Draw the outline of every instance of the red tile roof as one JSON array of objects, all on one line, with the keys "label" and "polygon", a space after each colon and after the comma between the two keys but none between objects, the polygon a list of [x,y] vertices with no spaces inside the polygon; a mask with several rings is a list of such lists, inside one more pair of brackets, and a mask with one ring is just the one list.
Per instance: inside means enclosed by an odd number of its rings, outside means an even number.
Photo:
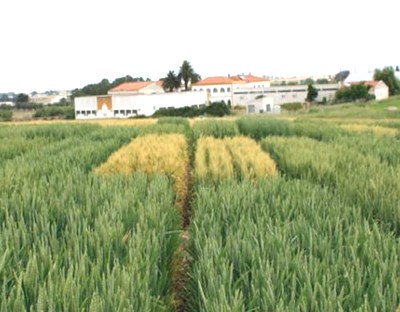
[{"label": "red tile roof", "polygon": [[218,76],[214,77],[209,77],[198,82],[192,85],[194,86],[213,85],[233,84],[237,83],[241,83],[243,81],[239,81],[226,77],[221,76]]},{"label": "red tile roof", "polygon": [[363,84],[369,87],[373,87],[374,88],[378,85],[380,81],[360,81],[356,82],[350,82],[350,85],[354,85]]},{"label": "red tile roof", "polygon": [[163,82],[163,80],[159,80],[156,82],[156,86],[157,84],[158,86],[163,87],[164,80]]},{"label": "red tile roof", "polygon": [[109,91],[111,92],[115,92],[134,91],[138,91],[154,83],[155,82],[147,81],[145,82],[126,82],[121,84],[114,88]]},{"label": "red tile roof", "polygon": [[376,87],[379,83],[379,81],[365,81],[364,84],[370,87]]},{"label": "red tile roof", "polygon": [[244,75],[244,78],[246,82],[259,82],[270,81],[266,78],[265,78],[254,76],[250,74],[248,75]]},{"label": "red tile roof", "polygon": [[254,76],[250,74],[248,75],[238,75],[229,77],[219,76],[213,77],[209,77],[194,84],[193,83],[194,86],[211,85],[235,84],[239,83],[243,83],[260,82],[268,81],[268,79]]}]

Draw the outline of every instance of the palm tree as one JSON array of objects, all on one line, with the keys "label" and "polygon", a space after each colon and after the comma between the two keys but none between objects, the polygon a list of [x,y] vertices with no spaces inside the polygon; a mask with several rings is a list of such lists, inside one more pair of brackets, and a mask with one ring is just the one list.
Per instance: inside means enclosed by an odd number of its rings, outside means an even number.
[{"label": "palm tree", "polygon": [[163,78],[163,83],[162,85],[165,90],[169,90],[169,92],[171,92],[175,89],[178,89],[180,86],[181,85],[179,77],[176,75],[175,75],[174,71],[171,71],[171,70],[167,73],[167,77]]},{"label": "palm tree", "polygon": [[187,60],[184,60],[180,69],[178,76],[180,80],[183,80],[185,89],[185,91],[188,91],[189,87],[189,81],[191,84],[195,83],[201,79],[200,75],[197,74]]}]

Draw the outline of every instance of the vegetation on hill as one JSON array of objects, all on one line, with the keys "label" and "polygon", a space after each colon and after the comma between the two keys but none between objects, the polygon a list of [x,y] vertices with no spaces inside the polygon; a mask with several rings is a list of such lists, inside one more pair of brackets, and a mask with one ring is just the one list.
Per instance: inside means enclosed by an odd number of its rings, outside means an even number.
[{"label": "vegetation on hill", "polygon": [[395,73],[393,67],[386,67],[381,70],[382,69],[376,69],[374,75],[374,80],[378,81],[380,80],[384,81],[387,86],[388,86],[390,95],[396,95],[400,94],[400,81],[396,78]]},{"label": "vegetation on hill", "polygon": [[343,87],[338,90],[335,95],[336,104],[337,103],[341,103],[359,101],[365,101],[372,100],[376,97],[373,95],[369,94],[369,88],[365,84],[359,83],[361,84],[354,84],[349,87]]},{"label": "vegetation on hill", "polygon": [[1,109],[0,112],[0,121],[11,121],[12,119],[13,113],[11,109]]},{"label": "vegetation on hill", "polygon": [[145,79],[142,77],[137,77],[133,78],[132,76],[128,75],[124,77],[116,78],[112,83],[107,79],[102,79],[100,83],[89,84],[81,88],[74,89],[72,92],[71,99],[79,96],[102,95],[107,94],[109,90],[125,82],[131,82],[150,81],[149,77]]}]

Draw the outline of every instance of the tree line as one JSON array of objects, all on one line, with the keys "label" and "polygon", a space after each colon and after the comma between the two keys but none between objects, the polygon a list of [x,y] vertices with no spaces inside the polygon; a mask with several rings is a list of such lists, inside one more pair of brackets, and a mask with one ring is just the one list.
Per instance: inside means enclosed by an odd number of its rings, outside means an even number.
[{"label": "tree line", "polygon": [[71,98],[82,96],[88,96],[103,95],[107,94],[109,90],[123,83],[128,82],[137,82],[152,81],[148,78],[144,79],[143,77],[133,77],[129,75],[125,75],[127,76],[116,78],[112,83],[107,79],[102,79],[99,83],[89,84],[81,88],[77,88],[72,91]]}]

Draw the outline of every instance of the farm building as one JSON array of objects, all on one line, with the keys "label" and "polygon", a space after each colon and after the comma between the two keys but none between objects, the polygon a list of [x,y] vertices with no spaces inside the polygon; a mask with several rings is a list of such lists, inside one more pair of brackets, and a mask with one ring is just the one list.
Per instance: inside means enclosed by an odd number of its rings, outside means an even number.
[{"label": "farm building", "polygon": [[249,101],[246,105],[246,110],[248,114],[255,113],[271,113],[276,114],[281,112],[281,108],[279,104],[274,104],[274,101],[272,97],[267,97],[263,97],[254,99],[255,100]]},{"label": "farm building", "polygon": [[114,118],[127,118],[139,115],[150,116],[160,109],[175,108],[179,108],[187,106],[194,106],[205,105],[207,102],[207,96],[206,92],[185,92],[165,93],[160,82],[131,82],[124,83],[110,90],[107,95],[79,97],[75,98],[75,115],[77,119]]},{"label": "farm building", "polygon": [[[280,108],[272,109],[277,105],[294,102],[304,102],[307,96],[307,85],[299,85],[277,86],[271,87],[270,82],[267,78],[263,78],[250,75],[237,75],[239,76],[219,77],[210,77],[193,84],[193,91],[206,91],[208,96],[209,101],[214,102],[219,101],[223,101],[234,106],[241,105],[247,106],[248,112],[253,112],[253,108],[257,111],[268,112],[279,112]],[[334,98],[336,92],[339,88],[339,84],[318,84],[313,86],[318,90],[317,101],[322,101],[323,99],[330,100]],[[254,101],[260,98],[269,98],[271,109],[267,110],[265,105],[259,104],[263,101]]]},{"label": "farm building", "polygon": [[239,90],[248,89],[254,90],[255,89],[260,89],[267,88],[271,85],[268,79],[250,75],[241,75],[225,77],[223,76],[209,77],[198,82],[192,85],[192,89],[194,92],[199,91],[206,91],[210,102],[218,102],[223,101],[228,104],[233,104],[233,100],[234,92]]},{"label": "farm building", "polygon": [[387,85],[382,80],[380,81],[366,81],[363,83],[369,87],[369,94],[374,95],[376,100],[381,100],[389,98],[389,89]]}]

